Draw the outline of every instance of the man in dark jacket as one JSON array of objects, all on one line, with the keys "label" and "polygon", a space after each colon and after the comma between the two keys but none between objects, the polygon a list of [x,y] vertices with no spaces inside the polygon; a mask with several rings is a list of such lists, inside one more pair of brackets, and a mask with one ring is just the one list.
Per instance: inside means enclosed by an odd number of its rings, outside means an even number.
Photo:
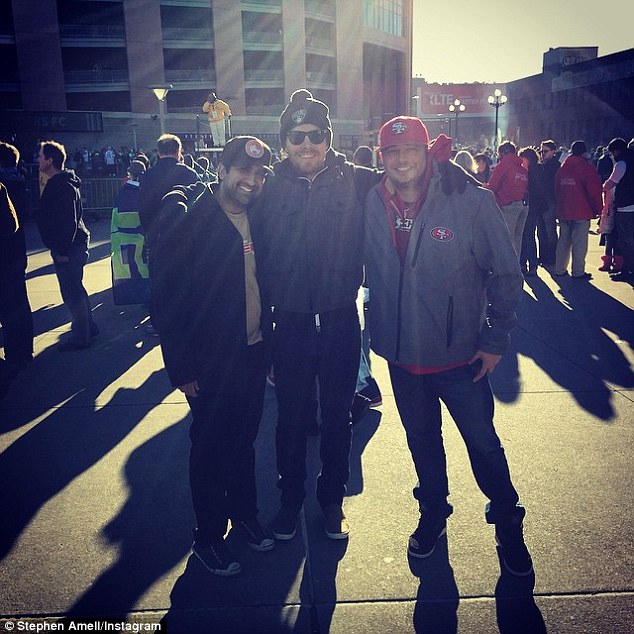
[{"label": "man in dark jacket", "polygon": [[305,497],[307,421],[304,415],[318,378],[321,410],[321,449],[322,469],[317,482],[317,498],[324,513],[326,534],[332,539],[348,538],[349,526],[342,507],[349,473],[349,454],[352,436],[350,413],[355,391],[360,358],[360,328],[355,302],[362,279],[362,203],[368,190],[379,178],[373,170],[353,165],[331,148],[332,130],[328,107],[306,90],[297,90],[280,118],[280,141],[288,157],[274,166],[275,177],[268,180],[254,219],[263,237],[260,250],[273,305],[275,323],[273,361],[279,410],[276,441],[281,507],[271,527],[276,539],[287,540],[295,536],[298,518]]},{"label": "man in dark jacket", "polygon": [[538,224],[537,231],[539,246],[539,255],[541,266],[550,266],[555,264],[558,237],[557,232],[555,184],[555,176],[560,166],[556,143],[551,140],[545,140],[541,142],[540,153],[542,163],[541,168],[541,189],[545,204],[543,214],[538,217]]},{"label": "man in dark jacket", "polygon": [[[197,173],[182,162],[182,143],[178,136],[171,134],[164,134],[157,140],[158,158],[157,163],[143,174],[140,180],[140,188],[138,200],[138,212],[144,234],[144,255],[149,268],[150,288],[152,290],[152,248],[158,238],[159,226],[156,221],[160,211],[162,198],[176,186],[181,185],[186,186],[199,181]],[[146,329],[147,334],[157,335],[155,324],[151,322]],[[150,302],[150,312],[153,313],[154,301],[151,297]]]},{"label": "man in dark jacket", "polygon": [[226,144],[220,159],[218,184],[180,188],[166,196],[158,223],[165,218],[170,230],[158,232],[158,239],[153,246],[153,270],[156,307],[155,315],[161,334],[161,346],[166,368],[172,384],[185,394],[192,412],[190,464],[190,486],[197,523],[193,552],[212,573],[224,576],[240,573],[241,566],[230,553],[224,541],[229,518],[233,527],[255,551],[267,551],[274,547],[274,540],[262,529],[257,519],[254,443],[262,413],[266,374],[270,363],[268,352],[272,327],[269,301],[260,282],[258,242],[251,235],[249,205],[260,195],[270,162],[271,150],[256,137],[235,137]]},{"label": "man in dark jacket", "polygon": [[2,324],[4,344],[4,362],[0,364],[0,398],[14,377],[32,360],[33,348],[33,325],[31,309],[27,293],[25,278],[27,260],[25,238],[22,224],[26,218],[25,201],[25,181],[17,169],[19,153],[16,147],[6,143],[0,143],[0,242],[0,324]]},{"label": "man in dark jacket", "polygon": [[83,221],[83,211],[79,187],[81,182],[73,171],[64,169],[66,154],[64,146],[52,140],[41,143],[38,159],[40,172],[48,178],[42,193],[36,218],[42,240],[46,247],[50,249],[63,300],[71,314],[71,336],[57,347],[61,351],[72,351],[88,348],[92,337],[100,331],[93,320],[89,298],[83,284],[83,270],[88,258],[89,232]]}]

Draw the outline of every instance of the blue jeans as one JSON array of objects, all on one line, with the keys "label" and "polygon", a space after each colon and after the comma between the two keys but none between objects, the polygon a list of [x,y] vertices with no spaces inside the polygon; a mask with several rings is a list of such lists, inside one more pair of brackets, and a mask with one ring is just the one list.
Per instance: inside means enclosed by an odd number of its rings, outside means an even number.
[{"label": "blue jeans", "polygon": [[491,524],[506,520],[524,512],[518,505],[518,495],[512,484],[504,450],[493,426],[494,403],[490,385],[486,377],[474,383],[475,367],[467,365],[443,372],[425,375],[414,375],[390,363],[390,375],[398,410],[406,432],[407,440],[419,481],[413,495],[419,502],[421,511],[439,518],[449,517],[453,507],[446,501],[449,494],[446,459],[442,436],[441,401],[446,405],[465,442],[474,475],[481,490],[490,501],[487,519]]},{"label": "blue jeans", "polygon": [[278,408],[278,421],[276,433],[277,462],[282,505],[297,509],[301,507],[305,496],[307,431],[309,422],[306,416],[307,404],[314,396],[315,379],[318,379],[322,423],[320,453],[322,468],[317,483],[317,499],[322,507],[332,504],[341,504],[346,491],[346,484],[349,477],[349,458],[352,436],[350,410],[355,392],[361,347],[360,326],[355,304],[320,315],[321,324],[318,330],[314,315],[275,311],[273,360]]},{"label": "blue jeans", "polygon": [[71,315],[71,330],[73,340],[81,344],[89,344],[91,328],[93,323],[90,302],[86,291],[83,285],[83,270],[88,258],[88,245],[84,241],[73,245],[68,253],[69,261],[61,264],[54,260],[55,269],[63,301]]}]

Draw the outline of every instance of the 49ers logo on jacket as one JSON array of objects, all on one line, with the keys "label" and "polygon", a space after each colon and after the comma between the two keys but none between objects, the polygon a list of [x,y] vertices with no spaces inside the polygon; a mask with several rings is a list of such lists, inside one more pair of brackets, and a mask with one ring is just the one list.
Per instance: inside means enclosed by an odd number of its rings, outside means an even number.
[{"label": "49ers logo on jacket", "polygon": [[431,237],[438,241],[444,242],[452,240],[454,238],[454,234],[452,230],[447,228],[441,227],[434,227],[430,232]]}]

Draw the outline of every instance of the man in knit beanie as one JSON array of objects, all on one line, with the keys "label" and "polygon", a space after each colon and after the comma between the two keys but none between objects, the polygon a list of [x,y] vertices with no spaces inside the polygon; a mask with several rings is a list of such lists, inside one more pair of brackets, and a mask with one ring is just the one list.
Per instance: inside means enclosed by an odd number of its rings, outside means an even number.
[{"label": "man in knit beanie", "polygon": [[365,204],[365,250],[366,280],[372,300],[372,350],[387,360],[395,398],[419,481],[414,490],[420,513],[419,523],[408,543],[408,553],[414,558],[430,557],[439,539],[445,534],[452,507],[447,500],[449,493],[446,462],[441,429],[441,400],[445,404],[465,440],[476,480],[489,501],[485,519],[494,526],[504,565],[513,574],[524,576],[532,573],[532,560],[523,540],[522,523],[525,512],[511,481],[503,448],[493,426],[493,400],[488,378],[508,346],[509,333],[516,321],[515,309],[522,296],[522,276],[509,234],[493,195],[449,159],[450,140],[443,136],[430,143],[425,125],[417,118],[401,116],[384,123],[378,139],[385,170],[384,180],[370,191]]},{"label": "man in knit beanie", "polygon": [[267,179],[263,195],[258,201],[259,213],[254,214],[253,234],[260,238],[258,267],[270,288],[274,313],[273,363],[279,415],[276,436],[277,462],[282,504],[271,528],[277,540],[289,540],[294,537],[305,495],[306,465],[307,415],[317,379],[321,411],[321,450],[322,468],[317,483],[317,498],[323,512],[326,535],[333,540],[347,539],[350,528],[342,507],[349,473],[349,457],[352,433],[350,412],[355,392],[360,359],[361,341],[356,299],[363,275],[362,267],[363,201],[368,191],[381,178],[376,171],[353,165],[332,148],[333,135],[328,106],[315,98],[307,89],[295,91],[280,118],[280,139],[286,158],[274,165],[274,176]]}]

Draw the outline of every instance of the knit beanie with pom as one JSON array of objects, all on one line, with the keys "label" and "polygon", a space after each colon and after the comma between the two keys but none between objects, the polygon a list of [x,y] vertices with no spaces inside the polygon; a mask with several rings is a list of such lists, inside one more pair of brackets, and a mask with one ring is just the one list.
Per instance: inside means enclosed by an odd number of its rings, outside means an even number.
[{"label": "knit beanie with pom", "polygon": [[312,94],[306,89],[300,89],[292,93],[290,101],[280,116],[280,140],[283,147],[285,145],[287,133],[297,126],[304,124],[312,124],[316,126],[321,130],[330,130],[328,141],[329,146],[332,138],[332,125],[329,116],[329,109],[326,104],[314,98]]}]

